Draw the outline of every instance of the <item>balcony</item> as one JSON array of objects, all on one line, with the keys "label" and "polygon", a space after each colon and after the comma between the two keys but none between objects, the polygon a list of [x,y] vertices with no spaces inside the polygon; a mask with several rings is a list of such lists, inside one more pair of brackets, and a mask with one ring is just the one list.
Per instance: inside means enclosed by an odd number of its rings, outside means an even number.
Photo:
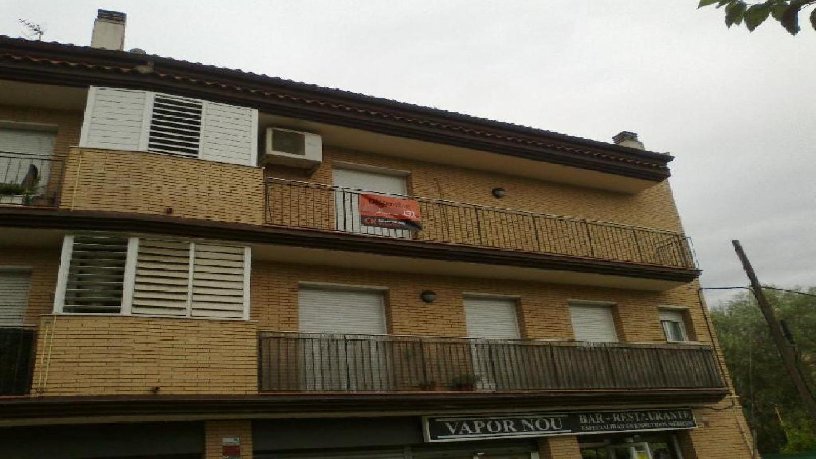
[{"label": "balcony", "polygon": [[551,342],[528,340],[513,341],[453,338],[425,338],[410,336],[372,336],[261,332],[259,336],[259,391],[264,392],[341,392],[388,392],[467,391],[506,393],[521,392],[625,390],[656,391],[664,390],[687,391],[724,388],[712,347],[697,345]]},{"label": "balcony", "polygon": [[59,192],[61,191],[63,174],[63,160],[55,158],[50,155],[34,155],[0,152],[0,206],[57,207]]},{"label": "balcony", "polygon": [[587,261],[593,260],[618,264],[684,271],[697,271],[688,239],[680,233],[604,222],[598,222],[552,215],[410,196],[392,196],[416,202],[421,215],[421,226],[413,230],[382,228],[363,224],[360,213],[360,197],[373,193],[320,184],[270,178],[266,182],[266,225],[345,233],[367,237],[410,241],[417,244],[468,247],[521,254],[544,255]]},{"label": "balcony", "polygon": [[34,360],[34,351],[35,331],[31,329],[18,327],[0,327],[0,396],[13,396],[28,394],[31,383]]}]

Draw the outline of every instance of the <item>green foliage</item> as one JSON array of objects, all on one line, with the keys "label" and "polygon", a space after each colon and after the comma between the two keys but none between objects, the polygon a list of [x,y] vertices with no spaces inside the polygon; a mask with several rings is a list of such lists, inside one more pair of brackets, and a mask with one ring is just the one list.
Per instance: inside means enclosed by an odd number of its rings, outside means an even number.
[{"label": "green foliage", "polygon": [[[759,450],[765,452],[790,452],[805,451],[816,447],[816,436],[814,426],[803,407],[797,392],[789,379],[768,331],[768,327],[751,293],[743,293],[722,307],[712,310],[712,316],[723,352],[736,389],[750,424],[756,431]],[[778,318],[786,321],[793,335],[798,353],[800,367],[811,388],[816,388],[813,384],[816,379],[816,333],[811,332],[816,328],[816,297],[765,289],[765,294],[776,310]],[[816,288],[811,288],[806,292],[816,295]]]},{"label": "green foliage", "polygon": [[19,184],[9,183],[0,183],[0,195],[22,195],[27,192],[26,188]]},{"label": "green foliage", "polygon": [[[725,7],[725,20],[726,26],[745,24],[749,31],[753,31],[771,16],[782,25],[790,34],[795,35],[800,31],[799,16],[803,9],[816,4],[816,0],[768,0],[759,3],[749,4],[742,0],[699,0],[698,8],[716,4],[716,8]],[[816,8],[811,11],[809,18],[812,26],[816,31]]]}]

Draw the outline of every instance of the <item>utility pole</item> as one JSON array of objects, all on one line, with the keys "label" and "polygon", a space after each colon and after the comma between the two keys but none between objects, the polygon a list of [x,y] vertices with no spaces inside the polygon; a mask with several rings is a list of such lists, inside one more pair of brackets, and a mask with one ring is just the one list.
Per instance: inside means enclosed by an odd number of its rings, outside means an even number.
[{"label": "utility pole", "polygon": [[790,378],[797,390],[812,421],[816,421],[816,401],[807,386],[796,365],[796,358],[793,350],[786,340],[781,326],[772,307],[765,296],[760,283],[739,241],[734,239],[731,241],[747,275],[761,311],[769,327],[771,336],[782,358],[782,362]]}]

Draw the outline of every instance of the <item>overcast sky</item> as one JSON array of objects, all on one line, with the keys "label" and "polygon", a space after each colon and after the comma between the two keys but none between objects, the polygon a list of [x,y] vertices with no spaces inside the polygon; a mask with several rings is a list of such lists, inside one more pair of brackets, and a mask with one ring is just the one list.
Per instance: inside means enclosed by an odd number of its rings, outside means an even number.
[{"label": "overcast sky", "polygon": [[[763,283],[785,287],[816,286],[816,35],[803,16],[803,32],[793,38],[772,20],[750,34],[743,28],[726,29],[721,9],[696,10],[697,0],[665,1],[642,0],[426,1],[267,0],[263,1],[69,0],[0,0],[0,33],[18,37],[23,32],[18,17],[46,26],[45,40],[88,45],[97,7],[127,12],[126,50],[136,46],[154,54],[256,72],[547,129],[607,142],[620,130],[637,131],[648,149],[674,154],[671,181],[687,233],[692,237],[702,267],[704,287],[747,285],[729,240],[740,238]],[[714,305],[731,293],[709,291],[708,298]]]}]

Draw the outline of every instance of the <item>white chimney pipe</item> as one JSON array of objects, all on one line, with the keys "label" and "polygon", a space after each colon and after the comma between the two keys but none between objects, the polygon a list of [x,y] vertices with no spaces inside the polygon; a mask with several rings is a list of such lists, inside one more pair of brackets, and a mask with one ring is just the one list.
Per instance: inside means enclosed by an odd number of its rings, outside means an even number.
[{"label": "white chimney pipe", "polygon": [[97,18],[95,19],[94,24],[91,43],[91,47],[112,50],[124,50],[124,45],[126,14],[124,13],[99,9]]},{"label": "white chimney pipe", "polygon": [[622,131],[613,137],[614,143],[621,146],[643,150],[645,150],[644,144],[638,140],[638,136],[637,133],[626,131]]}]

